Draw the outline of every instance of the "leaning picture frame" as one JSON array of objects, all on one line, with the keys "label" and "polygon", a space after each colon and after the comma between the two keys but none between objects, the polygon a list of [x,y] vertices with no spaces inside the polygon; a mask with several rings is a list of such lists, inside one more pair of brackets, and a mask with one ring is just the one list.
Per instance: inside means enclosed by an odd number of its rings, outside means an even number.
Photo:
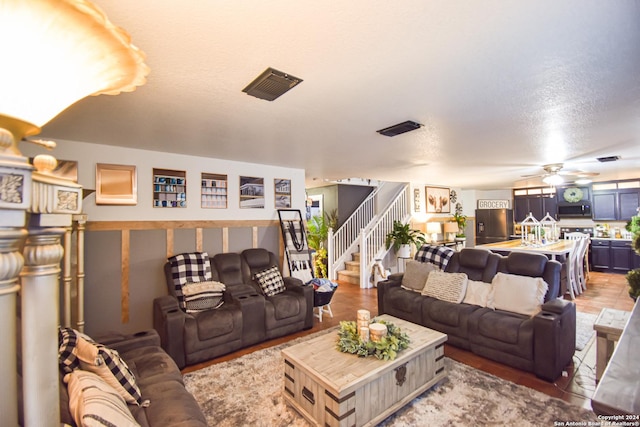
[{"label": "leaning picture frame", "polygon": [[96,163],[96,205],[137,205],[137,173],[136,166],[132,165],[124,165]]},{"label": "leaning picture frame", "polygon": [[428,213],[450,213],[450,189],[441,187],[433,187],[427,186],[425,189],[426,211]]}]

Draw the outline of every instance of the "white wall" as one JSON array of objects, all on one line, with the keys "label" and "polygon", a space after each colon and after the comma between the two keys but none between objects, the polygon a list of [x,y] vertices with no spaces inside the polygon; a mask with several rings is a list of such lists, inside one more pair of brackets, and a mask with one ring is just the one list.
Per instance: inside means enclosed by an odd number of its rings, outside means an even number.
[{"label": "white wall", "polygon": [[[274,200],[274,179],[292,179],[292,208],[304,211],[305,205],[305,170],[298,169],[168,153],[69,141],[59,140],[57,148],[49,153],[60,159],[78,161],[78,181],[85,189],[96,189],[95,178],[96,163],[105,163],[125,165],[136,165],[137,171],[138,203],[134,206],[108,206],[95,204],[95,192],[83,201],[84,209],[90,221],[147,220],[226,220],[277,219]],[[153,207],[153,168],[181,170],[187,172],[187,208],[163,208]],[[228,175],[228,202],[227,209],[204,209],[200,207],[201,172]],[[239,209],[239,176],[264,177],[265,209]],[[20,148],[24,156],[31,157],[46,152],[42,148],[32,144],[22,143]]]}]

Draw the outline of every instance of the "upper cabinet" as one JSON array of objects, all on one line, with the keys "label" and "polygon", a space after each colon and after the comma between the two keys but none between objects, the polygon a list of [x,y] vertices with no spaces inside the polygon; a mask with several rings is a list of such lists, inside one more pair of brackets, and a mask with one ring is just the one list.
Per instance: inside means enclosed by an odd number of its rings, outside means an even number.
[{"label": "upper cabinet", "polygon": [[640,206],[640,180],[628,180],[622,181],[596,183],[593,184],[593,220],[599,221],[612,220],[627,221],[633,216],[638,214],[638,209]]},{"label": "upper cabinet", "polygon": [[514,200],[514,222],[522,222],[530,212],[536,219],[541,220],[548,213],[555,219],[557,219],[557,201],[555,188],[551,187],[541,187],[537,188],[517,189],[513,190]]}]

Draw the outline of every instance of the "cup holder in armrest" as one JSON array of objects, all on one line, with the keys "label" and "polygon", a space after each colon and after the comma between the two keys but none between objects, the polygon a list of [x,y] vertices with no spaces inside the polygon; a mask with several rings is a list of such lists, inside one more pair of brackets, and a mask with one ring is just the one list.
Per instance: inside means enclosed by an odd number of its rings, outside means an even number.
[{"label": "cup holder in armrest", "polygon": [[133,336],[136,337],[140,337],[145,336],[149,334],[149,331],[139,331],[141,332],[134,333]]},{"label": "cup holder in armrest", "polygon": [[168,311],[166,312],[168,313],[174,313],[178,312],[178,309],[172,309]]}]

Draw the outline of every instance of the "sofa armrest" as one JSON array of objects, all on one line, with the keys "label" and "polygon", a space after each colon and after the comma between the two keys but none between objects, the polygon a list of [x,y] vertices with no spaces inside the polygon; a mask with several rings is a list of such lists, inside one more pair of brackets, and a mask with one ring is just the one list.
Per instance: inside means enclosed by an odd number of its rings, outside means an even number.
[{"label": "sofa armrest", "polygon": [[548,381],[553,381],[561,375],[563,370],[571,362],[575,352],[576,338],[576,306],[573,302],[556,299],[543,304],[543,310],[534,317],[534,374]]},{"label": "sofa armrest", "polygon": [[185,317],[188,315],[180,309],[177,300],[173,297],[168,295],[154,299],[153,306],[153,318],[154,328],[158,333],[161,343],[163,349],[171,356],[181,370],[186,364],[184,349],[184,333]]},{"label": "sofa armrest", "polygon": [[314,295],[314,291],[313,286],[309,285],[305,285],[302,280],[292,277],[283,277],[285,285],[287,290],[292,290],[304,296],[305,297],[306,305],[307,306],[306,311],[304,327],[305,330],[313,327],[313,317]]},{"label": "sofa armrest", "polygon": [[391,274],[387,280],[378,282],[377,286],[378,306],[378,315],[384,314],[386,311],[384,308],[384,300],[388,294],[388,290],[393,287],[400,287],[402,280],[402,274]]},{"label": "sofa armrest", "polygon": [[161,341],[156,329],[152,329],[126,335],[116,333],[94,338],[98,342],[122,354],[137,348],[151,346],[161,346]]}]

